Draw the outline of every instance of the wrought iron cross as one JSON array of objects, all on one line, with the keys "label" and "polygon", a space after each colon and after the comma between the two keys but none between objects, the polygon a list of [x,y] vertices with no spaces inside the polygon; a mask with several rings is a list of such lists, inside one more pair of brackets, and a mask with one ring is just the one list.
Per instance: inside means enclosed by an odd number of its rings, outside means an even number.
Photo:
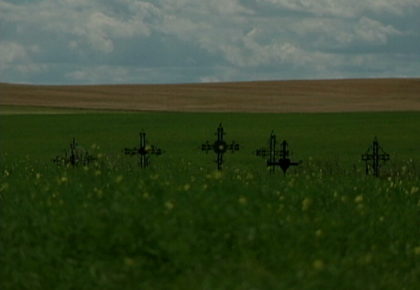
[{"label": "wrought iron cross", "polygon": [[297,166],[302,162],[292,162],[289,157],[290,153],[288,148],[288,144],[285,140],[280,144],[281,148],[280,150],[276,150],[277,143],[276,136],[273,131],[270,133],[269,146],[268,150],[265,148],[258,149],[256,152],[256,155],[264,158],[268,157],[267,161],[267,165],[272,173],[275,171],[275,167],[278,166],[282,169],[284,174],[286,174],[286,172],[290,166]]},{"label": "wrought iron cross", "polygon": [[202,144],[201,150],[206,152],[207,153],[212,150],[217,154],[217,160],[216,158],[217,168],[217,169],[221,171],[224,160],[223,156],[227,151],[231,151],[233,153],[239,150],[239,144],[235,143],[233,140],[231,144],[227,144],[224,138],[225,133],[222,125],[220,122],[219,126],[215,135],[217,135],[217,140],[212,144],[210,144],[207,140],[205,144]]},{"label": "wrought iron cross", "polygon": [[365,154],[362,155],[362,161],[365,161],[366,167],[366,175],[369,175],[371,172],[375,177],[379,177],[380,166],[381,166],[380,162],[383,161],[387,161],[390,159],[390,155],[384,152],[383,148],[380,145],[378,141],[377,137],[375,137],[373,142],[369,147]]},{"label": "wrought iron cross", "polygon": [[140,132],[140,142],[139,147],[131,148],[125,148],[124,150],[124,154],[133,156],[134,155],[138,155],[139,157],[139,164],[141,168],[144,168],[149,166],[150,162],[150,155],[160,155],[164,152],[161,149],[154,145],[147,145],[146,137],[146,133],[144,132]]},{"label": "wrought iron cross", "polygon": [[70,148],[64,152],[64,156],[57,156],[53,160],[54,163],[59,164],[65,164],[65,165],[69,164],[73,166],[82,165],[86,165],[92,161],[96,160],[96,158],[91,155],[81,147],[77,143],[75,138],[73,138],[72,141],[69,146]]}]

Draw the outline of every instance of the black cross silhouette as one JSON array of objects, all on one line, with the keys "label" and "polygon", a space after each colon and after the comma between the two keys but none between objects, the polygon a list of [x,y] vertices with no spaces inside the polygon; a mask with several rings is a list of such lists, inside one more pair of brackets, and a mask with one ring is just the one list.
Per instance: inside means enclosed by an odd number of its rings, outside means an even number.
[{"label": "black cross silhouette", "polygon": [[222,165],[224,161],[223,159],[223,155],[228,151],[234,152],[239,150],[239,144],[235,143],[233,140],[231,144],[227,144],[225,140],[224,142],[224,137],[225,133],[221,123],[220,123],[216,133],[215,135],[217,135],[217,140],[212,144],[210,144],[207,140],[205,144],[202,144],[201,150],[206,152],[207,153],[212,150],[217,154],[217,158],[216,161],[217,165],[217,169],[220,170],[222,169]]},{"label": "black cross silhouette", "polygon": [[134,155],[138,155],[139,157],[139,164],[141,168],[144,168],[149,166],[150,162],[150,155],[160,155],[164,152],[161,149],[154,145],[147,145],[146,137],[146,133],[145,132],[141,132],[139,133],[140,137],[140,142],[139,147],[129,148],[125,148],[124,150],[124,154],[133,156]]},{"label": "black cross silhouette", "polygon": [[263,148],[256,150],[256,155],[264,158],[268,157],[267,161],[267,165],[272,173],[275,171],[275,167],[278,166],[282,169],[284,174],[286,174],[286,172],[290,166],[295,166],[299,165],[302,161],[296,162],[292,162],[289,157],[290,153],[288,149],[288,143],[284,140],[280,145],[282,150],[276,150],[277,143],[276,136],[272,130],[270,135],[268,151],[266,148]]},{"label": "black cross silhouette", "polygon": [[75,166],[80,165],[78,164],[86,165],[92,161],[96,160],[96,158],[91,155],[81,147],[77,143],[75,138],[73,138],[72,141],[69,146],[70,148],[64,152],[64,156],[57,156],[53,160],[54,163],[67,165],[68,164]]},{"label": "black cross silhouette", "polygon": [[366,153],[362,155],[362,161],[365,161],[366,167],[366,175],[369,175],[371,172],[375,177],[379,177],[379,172],[381,164],[379,163],[382,161],[387,161],[390,159],[390,155],[384,152],[383,148],[380,145],[378,141],[377,137],[375,137],[373,142],[369,147]]}]

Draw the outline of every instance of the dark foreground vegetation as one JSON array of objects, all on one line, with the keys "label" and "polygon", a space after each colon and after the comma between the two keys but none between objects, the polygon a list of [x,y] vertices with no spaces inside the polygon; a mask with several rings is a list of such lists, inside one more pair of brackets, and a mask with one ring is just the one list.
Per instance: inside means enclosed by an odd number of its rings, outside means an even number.
[{"label": "dark foreground vegetation", "polygon": [[[0,289],[418,289],[420,285],[420,138],[415,129],[420,125],[420,115],[415,113],[382,114],[258,115],[203,114],[108,114],[45,116],[1,116],[0,205]],[[279,171],[272,176],[264,167],[264,160],[253,155],[255,149],[265,144],[272,128],[289,141],[295,159],[302,160],[302,164],[289,170],[285,177]],[[227,137],[244,145],[238,153],[226,156],[226,165],[222,172],[215,171],[214,156],[200,152],[201,141],[214,138],[213,132],[219,121],[224,121]],[[150,168],[138,169],[135,159],[123,155],[122,148],[138,144],[138,132],[142,129],[148,130],[152,143],[158,143],[166,152],[161,156],[152,158]],[[65,148],[74,135],[98,159],[87,166],[74,167],[57,166],[50,160]],[[360,157],[376,134],[392,159],[382,169],[380,178],[365,176]]]}]

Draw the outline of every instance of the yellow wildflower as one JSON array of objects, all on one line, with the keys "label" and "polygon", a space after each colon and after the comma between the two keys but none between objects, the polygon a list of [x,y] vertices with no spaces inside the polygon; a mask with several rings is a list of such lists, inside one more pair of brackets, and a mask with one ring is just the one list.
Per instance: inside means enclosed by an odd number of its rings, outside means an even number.
[{"label": "yellow wildflower", "polygon": [[359,195],[357,196],[356,196],[354,200],[356,203],[360,203],[363,202],[363,195]]},{"label": "yellow wildflower", "polygon": [[309,198],[305,198],[302,202],[302,210],[304,211],[308,210],[312,203],[312,200]]},{"label": "yellow wildflower", "polygon": [[172,210],[174,208],[174,204],[170,201],[166,201],[168,202],[165,202],[165,206],[168,210]]},{"label": "yellow wildflower", "polygon": [[314,261],[313,264],[313,268],[316,270],[322,270],[324,267],[324,262],[322,260],[318,259]]},{"label": "yellow wildflower", "polygon": [[125,258],[124,259],[124,263],[125,265],[130,267],[135,265],[135,263],[134,259],[127,257]]},{"label": "yellow wildflower", "polygon": [[242,196],[238,199],[238,201],[241,205],[245,205],[247,202],[247,201],[246,197]]}]

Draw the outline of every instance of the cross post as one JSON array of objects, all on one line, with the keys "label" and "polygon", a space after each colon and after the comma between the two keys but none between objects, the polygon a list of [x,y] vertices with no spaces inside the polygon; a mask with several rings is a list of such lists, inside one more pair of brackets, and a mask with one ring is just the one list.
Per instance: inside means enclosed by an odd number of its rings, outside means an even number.
[{"label": "cross post", "polygon": [[231,144],[227,144],[224,138],[225,133],[222,124],[220,123],[216,133],[215,134],[217,137],[216,141],[212,144],[207,141],[201,146],[201,150],[206,152],[207,153],[212,150],[217,155],[216,159],[217,169],[221,171],[224,160],[224,155],[227,151],[231,151],[231,153],[235,153],[234,152],[239,150],[239,144],[238,144],[234,141],[233,140]]},{"label": "cross post", "polygon": [[138,155],[139,161],[138,159],[138,163],[141,168],[145,168],[149,166],[150,164],[150,155],[155,155],[160,156],[163,152],[161,149],[154,145],[148,145],[146,139],[146,133],[142,131],[142,132],[139,133],[140,140],[139,141],[139,145],[138,147],[130,148],[124,148],[124,153],[131,156]]},{"label": "cross post", "polygon": [[64,156],[56,156],[52,161],[57,164],[65,164],[65,165],[69,164],[74,167],[81,164],[86,165],[91,162],[95,160],[96,160],[96,158],[88,153],[88,152],[78,145],[78,144],[75,138],[73,137],[72,141],[69,146],[69,149],[64,151]]},{"label": "cross post", "polygon": [[369,175],[371,172],[375,177],[379,177],[380,169],[381,165],[381,161],[386,161],[390,160],[390,156],[387,152],[386,154],[383,149],[380,145],[378,141],[377,137],[375,137],[372,144],[369,147],[365,154],[362,155],[362,161],[365,161],[365,169],[366,175]]},{"label": "cross post", "polygon": [[269,142],[269,146],[268,151],[266,148],[256,149],[256,155],[265,158],[269,157],[266,162],[267,166],[270,168],[270,172],[273,173],[275,172],[275,167],[278,166],[283,170],[284,176],[290,166],[297,166],[302,162],[292,162],[289,157],[290,153],[288,148],[288,144],[285,140],[280,144],[281,148],[280,150],[276,150],[277,143],[276,136],[272,130],[270,135]]}]

